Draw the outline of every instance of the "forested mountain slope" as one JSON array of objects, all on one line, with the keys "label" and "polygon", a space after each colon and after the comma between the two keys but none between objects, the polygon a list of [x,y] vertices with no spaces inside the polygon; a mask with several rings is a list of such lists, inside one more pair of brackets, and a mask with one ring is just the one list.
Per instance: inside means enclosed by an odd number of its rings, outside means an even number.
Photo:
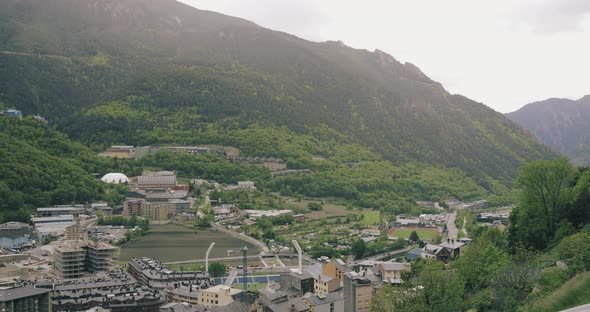
[{"label": "forested mountain slope", "polygon": [[590,165],[590,95],[576,100],[553,98],[542,101],[529,104],[514,112],[507,114],[507,117],[532,132],[546,145],[568,156],[581,165]]},{"label": "forested mountain slope", "polygon": [[[534,159],[555,157],[552,152],[507,118],[483,105],[459,95],[452,95],[412,64],[403,64],[384,52],[351,49],[340,42],[310,42],[285,33],[269,30],[244,20],[195,9],[171,0],[8,0],[0,2],[0,100],[7,106],[20,108],[26,113],[40,113],[87,145],[119,143],[140,144],[176,143],[232,143],[244,149],[247,140],[239,140],[232,136],[236,131],[258,125],[264,129],[283,127],[296,134],[310,135],[317,139],[331,139],[337,144],[356,144],[370,148],[395,165],[411,163],[432,165],[441,169],[459,168],[493,194],[497,185],[510,186],[519,165]],[[249,155],[269,156],[258,150],[250,150]]]},{"label": "forested mountain slope", "polygon": [[72,202],[84,203],[90,200],[100,198],[103,193],[103,186],[89,172],[97,170],[98,161],[90,161],[97,158],[96,154],[81,144],[70,141],[67,137],[35,121],[10,117],[0,117],[0,185],[0,223],[5,219],[12,219],[28,220],[29,212],[21,209],[30,205],[41,207],[53,204],[74,203]]}]

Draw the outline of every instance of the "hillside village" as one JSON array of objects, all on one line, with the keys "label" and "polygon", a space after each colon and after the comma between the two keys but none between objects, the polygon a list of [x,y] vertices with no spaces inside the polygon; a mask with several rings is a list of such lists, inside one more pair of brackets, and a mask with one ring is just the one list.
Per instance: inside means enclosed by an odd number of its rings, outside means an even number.
[{"label": "hillside village", "polygon": [[[227,193],[258,192],[253,181],[241,181],[232,186],[197,178],[189,179],[188,184],[181,184],[173,171],[145,171],[140,176],[128,177],[120,173],[110,173],[98,178],[104,183],[125,186],[125,198],[119,207],[109,207],[106,202],[38,208],[31,220],[33,225],[11,222],[0,225],[0,237],[3,266],[11,269],[2,276],[2,285],[16,285],[23,295],[18,301],[41,300],[59,310],[77,310],[101,307],[120,312],[138,303],[145,307],[158,308],[162,311],[184,311],[223,310],[230,306],[252,306],[261,311],[369,311],[372,295],[385,284],[403,285],[404,275],[418,259],[431,259],[446,264],[458,257],[471,242],[462,223],[459,230],[454,226],[458,211],[466,211],[477,216],[480,225],[498,226],[506,223],[506,214],[489,209],[485,200],[465,203],[453,198],[442,203],[418,202],[419,206],[438,211],[413,217],[397,216],[393,222],[381,223],[377,220],[351,220],[349,211],[340,211],[335,207],[323,211],[320,203],[318,210],[292,209],[260,210],[242,208],[240,202],[223,202],[221,198],[213,199],[209,195]],[[239,237],[245,235],[263,247],[258,255],[261,265],[245,266],[227,264],[229,277],[213,278],[206,270],[186,271],[171,269],[157,259],[149,257],[134,258],[123,266],[117,264],[118,249],[130,240],[137,239],[150,227],[146,225],[171,223],[212,227]],[[130,158],[132,148],[115,146],[103,153],[110,157]],[[275,234],[258,236],[254,231],[264,221]],[[327,234],[338,236],[337,242],[331,242],[317,224],[334,224]],[[304,253],[298,256],[291,240],[300,242]],[[248,283],[252,283],[258,291],[244,293]],[[110,225],[115,220],[128,220],[128,224]],[[354,251],[358,244],[363,245],[364,252]],[[30,271],[28,279],[16,273]],[[303,257],[303,266],[292,260]],[[371,219],[373,214],[358,214]],[[317,218],[317,212],[325,213],[323,217]],[[93,293],[92,297],[84,297],[84,293]],[[27,291],[34,286],[35,292]]]}]

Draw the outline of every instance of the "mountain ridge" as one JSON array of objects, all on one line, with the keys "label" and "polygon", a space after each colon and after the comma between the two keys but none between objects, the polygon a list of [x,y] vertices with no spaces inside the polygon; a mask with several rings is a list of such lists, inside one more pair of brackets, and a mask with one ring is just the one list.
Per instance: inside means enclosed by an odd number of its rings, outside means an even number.
[{"label": "mountain ridge", "polygon": [[546,100],[534,102],[526,105],[514,112],[506,114],[506,116],[530,131],[548,146],[570,157],[577,163],[581,165],[586,165],[590,164],[590,135],[588,134],[590,130],[590,95],[586,95],[577,100],[573,100],[565,98],[550,98]]},{"label": "mountain ridge", "polygon": [[402,63],[380,50],[370,51],[350,48],[337,41],[316,43],[282,32],[266,29],[248,21],[190,7],[174,1],[161,0],[139,1],[9,0],[0,5],[0,50],[41,54],[64,55],[65,61],[13,55],[0,55],[0,66],[7,69],[0,83],[5,91],[0,98],[6,104],[42,114],[57,124],[59,128],[86,144],[103,146],[114,143],[160,144],[187,141],[198,143],[214,139],[202,129],[214,127],[218,133],[263,124],[285,127],[297,133],[308,134],[327,127],[339,138],[372,148],[394,164],[414,162],[459,168],[491,190],[496,182],[510,187],[518,166],[530,160],[556,157],[554,153],[541,145],[525,131],[494,110],[460,95],[451,94],[411,63]]}]

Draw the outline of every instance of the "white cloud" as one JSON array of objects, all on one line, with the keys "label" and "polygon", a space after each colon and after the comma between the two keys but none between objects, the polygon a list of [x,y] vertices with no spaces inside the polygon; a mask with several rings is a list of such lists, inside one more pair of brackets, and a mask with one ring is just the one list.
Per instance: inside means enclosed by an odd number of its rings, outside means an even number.
[{"label": "white cloud", "polygon": [[590,12],[590,1],[584,0],[537,0],[533,1],[529,1],[521,7],[518,13],[523,18],[524,22],[530,25],[533,30],[539,33],[552,33],[563,32],[584,31],[583,23]]},{"label": "white cloud", "polygon": [[367,0],[363,1],[311,0],[182,0],[194,6],[248,19],[268,28],[285,31],[307,39],[316,41],[339,40],[352,47],[372,50],[378,48],[389,53],[399,60],[413,63],[434,79],[440,81],[450,92],[462,94],[502,112],[512,111],[527,103],[551,97],[565,97],[578,98],[590,92],[586,77],[590,69],[590,41],[587,34],[590,30],[590,0],[507,0],[485,1],[461,0],[420,0],[416,1],[394,0]]}]

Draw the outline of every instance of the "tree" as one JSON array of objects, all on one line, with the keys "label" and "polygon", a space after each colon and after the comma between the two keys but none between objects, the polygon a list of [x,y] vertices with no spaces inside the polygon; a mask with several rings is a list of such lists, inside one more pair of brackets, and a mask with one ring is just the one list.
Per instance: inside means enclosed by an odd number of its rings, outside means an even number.
[{"label": "tree", "polygon": [[571,186],[574,178],[575,170],[566,158],[559,158],[551,162],[542,160],[530,163],[519,169],[519,175],[515,184],[521,191],[518,206],[515,210],[515,217],[511,218],[510,230],[511,247],[515,247],[519,243],[541,249],[545,248],[550,240],[554,237],[559,222],[570,201],[573,194]]},{"label": "tree", "polygon": [[453,264],[465,282],[465,286],[467,290],[475,292],[488,287],[492,278],[496,275],[498,271],[510,263],[510,257],[504,250],[504,245],[502,235],[497,229],[488,229],[474,240],[470,245]]},{"label": "tree", "polygon": [[227,270],[226,265],[220,262],[213,262],[209,263],[208,271],[211,277],[219,277],[226,276],[227,274]]},{"label": "tree", "polygon": [[371,311],[385,312],[394,311],[410,312],[411,311],[430,311],[434,312],[443,311],[461,311],[464,289],[464,284],[461,276],[452,270],[447,270],[439,263],[432,261],[417,261],[417,268],[412,267],[412,272],[406,272],[403,276],[405,289],[401,290],[397,287],[386,285],[373,297]]},{"label": "tree", "polygon": [[420,239],[416,231],[412,231],[409,237],[409,240],[415,243],[416,241],[417,243]]},{"label": "tree", "polygon": [[562,240],[556,248],[559,255],[560,259],[565,261],[572,270],[577,271],[584,271],[590,269],[590,226],[586,226],[583,230]]},{"label": "tree", "polygon": [[440,244],[442,241],[442,236],[437,234],[438,235],[435,235],[432,241],[433,244]]},{"label": "tree", "polygon": [[310,210],[315,211],[321,211],[323,207],[322,206],[320,203],[314,202],[309,202],[307,206]]},{"label": "tree", "polygon": [[362,258],[362,256],[366,253],[367,249],[366,243],[362,239],[358,239],[352,244],[351,249],[351,250],[356,259]]}]

